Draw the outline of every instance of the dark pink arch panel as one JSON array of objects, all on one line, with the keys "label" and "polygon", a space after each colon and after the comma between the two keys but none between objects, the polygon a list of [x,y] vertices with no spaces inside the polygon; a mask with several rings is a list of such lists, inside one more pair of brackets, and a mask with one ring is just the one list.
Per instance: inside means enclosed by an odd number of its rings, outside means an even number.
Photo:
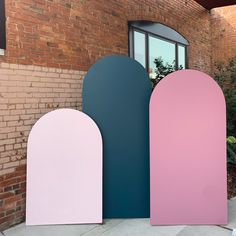
[{"label": "dark pink arch panel", "polygon": [[162,80],[155,89],[152,95],[150,103],[150,160],[151,182],[151,225],[194,224],[223,224],[227,223],[227,199],[226,176],[226,111],[224,95],[215,81],[209,76],[201,72],[192,70],[184,70],[171,74]]}]

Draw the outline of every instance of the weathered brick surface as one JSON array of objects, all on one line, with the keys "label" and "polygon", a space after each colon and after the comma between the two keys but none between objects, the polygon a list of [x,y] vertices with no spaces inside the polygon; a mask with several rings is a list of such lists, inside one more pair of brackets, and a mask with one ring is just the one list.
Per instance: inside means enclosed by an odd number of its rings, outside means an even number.
[{"label": "weathered brick surface", "polygon": [[2,63],[0,66],[0,73],[1,77],[0,82],[0,117],[1,121],[0,144],[0,175],[14,170],[15,167],[23,163],[26,155],[26,145],[29,132],[33,124],[44,114],[54,109],[68,107],[77,109],[81,109],[82,103],[81,91],[82,87],[82,80],[84,73],[79,71],[63,69],[50,68],[35,66],[31,66],[11,64]]},{"label": "weathered brick surface", "polygon": [[13,225],[21,222],[24,221],[25,215],[25,205],[26,183],[26,169],[25,165],[22,165],[18,167],[12,173],[6,174],[0,177],[0,230],[5,229]]},{"label": "weathered brick surface", "polygon": [[211,60],[210,55],[211,51],[210,38],[210,16],[209,12],[192,0],[116,0],[92,0],[86,1],[70,0],[42,0],[38,1],[28,0],[7,0],[6,12],[7,20],[7,49],[5,57],[0,57],[0,60],[16,64],[31,64],[45,66],[80,70],[85,71],[100,57],[110,54],[128,54],[128,21],[133,20],[151,20],[157,22],[163,23],[175,29],[188,39],[190,43],[189,50],[189,66],[209,73],[211,68]]},{"label": "weathered brick surface", "polygon": [[236,56],[236,5],[232,6],[220,8],[215,9],[211,11],[211,19],[212,41],[212,51],[213,67],[215,63],[228,61],[227,60],[230,58]]},{"label": "weathered brick surface", "polygon": [[29,65],[19,65],[15,64],[1,63],[0,66],[0,177],[0,230],[6,228],[11,225],[21,221],[24,217],[24,199],[25,193],[23,187],[25,183],[25,170],[22,166],[26,165],[26,153],[27,139],[32,126],[41,116],[50,111],[59,108],[72,108],[81,110],[82,104],[82,79],[85,73],[80,71],[56,68],[52,68]]}]

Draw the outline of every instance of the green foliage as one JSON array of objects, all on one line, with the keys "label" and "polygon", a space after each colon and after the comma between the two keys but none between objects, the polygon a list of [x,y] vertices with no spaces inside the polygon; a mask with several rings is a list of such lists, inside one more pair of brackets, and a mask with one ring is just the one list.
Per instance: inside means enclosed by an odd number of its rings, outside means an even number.
[{"label": "green foliage", "polygon": [[231,163],[236,164],[236,138],[235,140],[236,134],[236,55],[234,58],[230,59],[228,63],[227,64],[223,63],[220,63],[216,65],[216,70],[215,79],[221,87],[224,93],[226,101],[226,103],[227,109],[226,107],[227,115],[227,136],[228,134],[227,143],[227,159],[228,163]]},{"label": "green foliage", "polygon": [[229,163],[236,164],[236,138],[232,136],[229,136],[227,139],[227,154],[228,158],[227,158]]},{"label": "green foliage", "polygon": [[227,135],[230,136],[236,136],[236,57],[234,57],[227,63],[229,64],[220,63],[216,65],[216,70],[215,79],[221,87],[224,93],[226,101],[227,109]]},{"label": "green foliage", "polygon": [[[155,79],[151,78],[152,85],[153,83],[153,88],[166,76],[171,73],[175,71],[176,71],[176,67],[173,65],[175,65],[175,61],[171,64],[167,62],[165,64],[164,62],[162,58],[163,57],[159,57],[154,60],[154,62],[156,67],[155,70],[156,77],[154,78]],[[184,68],[181,65],[178,69],[180,70]]]}]

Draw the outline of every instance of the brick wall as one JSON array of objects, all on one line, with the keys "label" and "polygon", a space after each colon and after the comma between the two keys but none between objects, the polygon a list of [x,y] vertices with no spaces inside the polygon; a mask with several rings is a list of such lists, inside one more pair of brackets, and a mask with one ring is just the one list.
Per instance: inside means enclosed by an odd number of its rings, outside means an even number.
[{"label": "brick wall", "polygon": [[211,67],[210,52],[211,54],[210,35],[210,16],[209,12],[192,0],[108,0],[90,0],[86,1],[70,0],[42,0],[38,1],[28,0],[6,0],[7,29],[7,47],[6,56],[0,60],[16,64],[32,64],[36,65],[80,70],[85,71],[99,58],[105,55],[112,54],[128,54],[128,20],[151,20],[165,24],[175,29],[189,40],[190,44],[189,49],[189,64],[191,68],[201,69],[206,72],[210,73]]},{"label": "brick wall", "polygon": [[4,229],[9,227],[10,226],[18,223],[24,221],[25,215],[25,208],[26,186],[26,168],[25,164],[20,166],[16,167],[12,173],[6,174],[1,176],[0,179],[1,184],[0,187],[0,225],[1,229]]},{"label": "brick wall", "polygon": [[220,8],[215,9],[211,11],[211,18],[212,40],[212,47],[213,71],[214,69],[214,64],[220,62],[224,62],[228,60],[230,58],[236,56],[236,5],[232,6]]},{"label": "brick wall", "polygon": [[24,220],[25,204],[25,174],[26,154],[27,138],[33,124],[44,114],[54,109],[67,107],[81,110],[82,104],[81,92],[82,80],[84,72],[73,70],[43,67],[31,65],[19,65],[15,64],[1,63],[0,66],[0,230],[8,227],[13,224],[17,223]]},{"label": "brick wall", "polygon": [[[82,108],[81,89],[83,76],[90,66],[100,57],[111,54],[128,54],[128,20],[150,20],[162,23],[178,31],[189,41],[188,55],[189,67],[211,73],[212,66],[211,27],[212,23],[209,12],[192,0],[86,0],[36,0],[6,0],[7,29],[7,48],[5,56],[0,56],[0,230],[8,227],[24,220],[25,202],[25,171],[27,138],[32,125],[44,114],[56,108],[68,107],[78,109]],[[221,23],[216,26],[221,28]]]}]

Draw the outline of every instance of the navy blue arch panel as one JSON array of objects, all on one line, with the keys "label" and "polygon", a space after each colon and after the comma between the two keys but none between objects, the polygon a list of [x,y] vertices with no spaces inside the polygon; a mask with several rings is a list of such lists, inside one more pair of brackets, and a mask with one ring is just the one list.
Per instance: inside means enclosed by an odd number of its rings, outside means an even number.
[{"label": "navy blue arch panel", "polygon": [[90,69],[85,77],[83,87],[83,111],[91,117],[97,124],[102,134],[104,147],[103,174],[103,218],[130,218],[149,217],[150,213],[150,188],[149,165],[149,103],[151,92],[151,83],[145,70],[137,61],[125,56],[108,56],[97,61]]}]

